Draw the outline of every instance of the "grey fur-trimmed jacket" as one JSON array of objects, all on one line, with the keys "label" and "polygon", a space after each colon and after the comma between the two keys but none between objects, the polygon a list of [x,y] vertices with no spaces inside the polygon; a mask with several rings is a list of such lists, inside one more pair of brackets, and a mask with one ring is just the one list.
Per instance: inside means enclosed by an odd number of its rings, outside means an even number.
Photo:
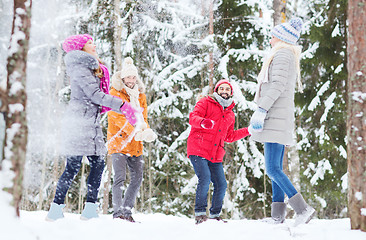
[{"label": "grey fur-trimmed jacket", "polygon": [[295,143],[294,134],[295,119],[294,114],[295,109],[294,100],[295,87],[297,78],[297,73],[295,61],[295,56],[291,50],[287,48],[282,48],[276,52],[270,65],[268,71],[268,82],[264,82],[261,86],[257,103],[258,106],[268,111],[267,115],[264,122],[263,131],[261,132],[252,133],[251,139],[256,140],[254,141],[265,143],[263,142],[279,143],[285,145],[292,145]]},{"label": "grey fur-trimmed jacket", "polygon": [[71,95],[63,121],[61,149],[61,154],[68,156],[79,156],[102,155],[106,155],[106,149],[100,122],[100,114],[101,106],[109,107],[113,110],[119,111],[123,101],[120,99],[104,93],[100,89],[100,79],[96,77],[93,71],[98,68],[98,60],[93,56],[83,51],[77,51],[68,52],[65,57],[66,71],[70,79],[71,91]]}]

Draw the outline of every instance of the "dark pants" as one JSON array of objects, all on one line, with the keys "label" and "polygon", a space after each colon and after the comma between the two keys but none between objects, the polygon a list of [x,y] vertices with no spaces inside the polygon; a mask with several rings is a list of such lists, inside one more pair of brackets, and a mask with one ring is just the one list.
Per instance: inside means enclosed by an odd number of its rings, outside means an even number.
[{"label": "dark pants", "polygon": [[196,192],[195,213],[196,216],[205,215],[207,206],[207,196],[209,188],[210,182],[212,181],[214,188],[211,207],[210,210],[210,217],[218,217],[220,214],[227,186],[222,163],[213,163],[202,157],[191,155],[189,157],[194,168],[196,174],[198,178],[198,183]]},{"label": "dark pants", "polygon": [[[54,202],[58,204],[63,204],[65,199],[66,194],[73,180],[79,171],[81,166],[82,158],[84,156],[68,156],[67,159],[67,164],[65,169],[57,184],[56,192]],[[101,179],[105,164],[103,156],[87,156],[90,164],[90,172],[87,183],[88,190],[87,193],[87,202],[95,203],[97,200]]]},{"label": "dark pants", "polygon": [[[122,216],[127,217],[132,216],[132,211],[131,211],[134,206],[136,197],[140,188],[143,179],[144,161],[141,156],[128,156],[124,154],[118,153],[113,153],[112,156],[113,165],[114,173],[114,180],[112,188],[112,199],[114,212],[113,215],[114,218]],[[127,188],[123,198],[123,189],[124,183],[126,179],[126,167],[127,165],[130,172],[130,183]]]}]

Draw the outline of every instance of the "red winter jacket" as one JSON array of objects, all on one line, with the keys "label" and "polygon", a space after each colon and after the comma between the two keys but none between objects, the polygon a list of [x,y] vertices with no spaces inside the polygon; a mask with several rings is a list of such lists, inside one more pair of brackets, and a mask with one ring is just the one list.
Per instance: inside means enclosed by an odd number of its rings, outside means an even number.
[{"label": "red winter jacket", "polygon": [[[249,135],[248,128],[242,128],[238,130],[234,130],[235,118],[234,112],[232,110],[236,103],[233,103],[224,110],[223,108],[213,97],[207,96],[198,101],[194,109],[190,114],[189,123],[191,126],[191,131],[188,137],[187,144],[187,153],[188,157],[191,155],[196,155],[204,158],[214,163],[222,162],[225,154],[224,146],[224,142],[234,142]],[[200,126],[203,119],[212,119],[215,123],[213,129],[205,129]]]}]

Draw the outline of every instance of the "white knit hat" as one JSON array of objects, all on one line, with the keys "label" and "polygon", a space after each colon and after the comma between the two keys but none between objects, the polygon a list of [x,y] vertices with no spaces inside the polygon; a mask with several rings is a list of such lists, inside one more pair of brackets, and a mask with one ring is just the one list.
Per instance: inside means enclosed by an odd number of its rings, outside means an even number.
[{"label": "white knit hat", "polygon": [[130,57],[128,57],[124,59],[124,61],[121,72],[121,77],[122,79],[128,76],[134,76],[138,78],[138,71],[136,67],[133,63],[133,59]]},{"label": "white knit hat", "polygon": [[272,31],[271,34],[281,40],[285,42],[290,44],[295,45],[300,36],[300,34],[302,29],[303,23],[302,19],[297,17],[292,19],[287,23],[285,23],[275,26]]}]

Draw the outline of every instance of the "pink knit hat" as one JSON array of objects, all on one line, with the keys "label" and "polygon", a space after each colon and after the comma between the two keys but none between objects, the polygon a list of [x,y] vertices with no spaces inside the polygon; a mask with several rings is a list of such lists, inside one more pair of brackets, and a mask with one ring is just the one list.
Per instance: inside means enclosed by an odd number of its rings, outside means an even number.
[{"label": "pink knit hat", "polygon": [[214,91],[215,92],[217,91],[218,87],[222,84],[228,84],[231,88],[231,95],[233,95],[233,88],[230,82],[228,81],[230,80],[225,79],[221,79],[223,80],[218,81],[215,86]]},{"label": "pink knit hat", "polygon": [[81,50],[87,42],[89,40],[93,40],[93,38],[88,34],[82,34],[78,35],[73,35],[66,38],[62,45],[64,50],[64,51],[68,52],[76,50]]}]

